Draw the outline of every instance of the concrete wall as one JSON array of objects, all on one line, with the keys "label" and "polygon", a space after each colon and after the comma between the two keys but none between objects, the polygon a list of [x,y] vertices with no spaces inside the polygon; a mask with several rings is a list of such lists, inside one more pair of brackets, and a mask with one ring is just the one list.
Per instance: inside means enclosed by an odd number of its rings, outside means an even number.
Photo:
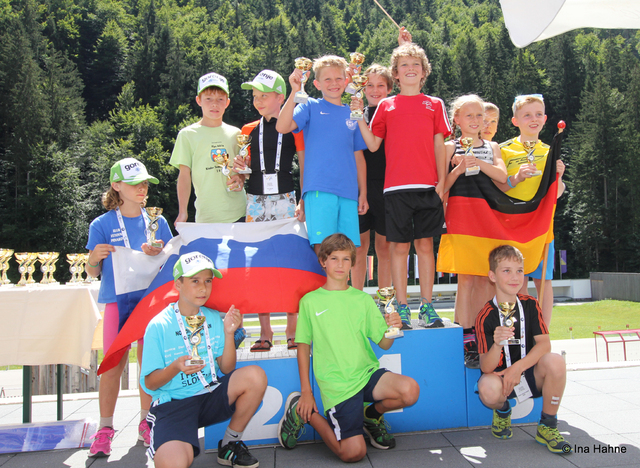
[{"label": "concrete wall", "polygon": [[590,272],[590,279],[593,300],[602,300],[607,299],[624,300],[640,302],[640,273],[625,273],[603,272]]}]

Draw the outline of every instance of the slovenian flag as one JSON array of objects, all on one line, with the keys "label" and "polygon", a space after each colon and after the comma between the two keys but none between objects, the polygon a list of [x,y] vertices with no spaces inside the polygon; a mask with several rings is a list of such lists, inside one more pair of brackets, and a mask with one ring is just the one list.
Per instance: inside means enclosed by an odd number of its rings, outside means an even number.
[{"label": "slovenian flag", "polygon": [[172,270],[180,255],[198,250],[212,259],[216,268],[223,274],[223,279],[213,279],[211,295],[205,306],[225,313],[233,303],[242,313],[280,312],[293,313],[298,311],[299,301],[303,295],[322,286],[326,282],[326,277],[309,242],[304,224],[294,219],[255,223],[214,224],[178,223],[179,235],[170,241],[159,256],[151,257],[143,253],[122,247],[116,247],[113,258],[116,292],[121,313],[131,314],[105,356],[97,374],[102,373],[117,365],[130,343],[142,338],[149,321],[169,304],[178,300],[178,293],[174,286]]},{"label": "slovenian flag", "polygon": [[452,273],[486,276],[489,269],[488,255],[492,249],[504,244],[513,245],[521,251],[525,259],[525,272],[534,272],[541,260],[545,245],[553,240],[553,219],[556,207],[557,193],[556,162],[560,154],[561,132],[555,136],[549,152],[539,188],[535,196],[529,201],[523,201],[510,197],[497,188],[491,179],[482,172],[472,177],[459,177],[451,189],[446,214],[446,234],[442,235],[439,248],[437,270]]}]

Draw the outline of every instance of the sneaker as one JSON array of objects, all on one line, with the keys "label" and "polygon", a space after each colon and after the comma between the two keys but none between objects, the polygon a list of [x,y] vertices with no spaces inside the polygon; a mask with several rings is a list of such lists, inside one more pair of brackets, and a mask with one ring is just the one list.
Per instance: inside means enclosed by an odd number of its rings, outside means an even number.
[{"label": "sneaker", "polygon": [[142,421],[141,421],[138,428],[138,440],[143,441],[143,443],[145,447],[149,447],[150,445],[150,428],[146,419]]},{"label": "sneaker", "polygon": [[498,412],[495,408],[493,411],[493,418],[491,430],[494,437],[501,439],[508,439],[512,437],[511,422],[511,411],[510,409],[506,417],[501,417]]},{"label": "sneaker", "polygon": [[292,392],[288,397],[285,403],[284,414],[278,425],[278,438],[281,445],[287,449],[292,449],[296,446],[297,441],[304,432],[304,423],[296,412],[297,404],[300,398],[301,394],[300,392]]},{"label": "sneaker", "polygon": [[469,350],[465,349],[464,354],[464,364],[466,368],[473,369],[480,369],[479,358],[479,354],[477,351]]},{"label": "sneaker", "polygon": [[238,349],[246,337],[246,331],[244,327],[240,327],[235,331],[234,336],[234,340],[235,348]]},{"label": "sneaker", "polygon": [[108,457],[111,452],[111,443],[115,434],[114,428],[109,427],[103,427],[94,434],[91,438],[93,441],[89,450],[88,456],[92,458]]},{"label": "sneaker", "polygon": [[[370,440],[371,445],[376,448],[384,450],[393,448],[396,446],[396,442],[392,434],[388,433],[389,426],[383,416],[378,419],[369,419],[365,413],[363,420],[364,430]],[[365,411],[366,409],[368,405],[365,405]]]},{"label": "sneaker", "polygon": [[542,445],[546,445],[549,451],[556,453],[570,453],[572,450],[571,446],[559,432],[557,428],[549,427],[541,423],[539,423],[535,440]]},{"label": "sneaker", "polygon": [[398,314],[399,314],[402,321],[402,325],[401,329],[403,330],[412,329],[411,320],[411,311],[407,304],[400,304],[397,309]]},{"label": "sneaker", "polygon": [[445,326],[442,320],[438,315],[433,307],[432,303],[423,303],[420,308],[418,318],[418,325],[427,328],[440,328]]},{"label": "sneaker", "polygon": [[223,447],[221,446],[222,440],[220,440],[218,446],[218,451],[217,462],[221,465],[236,467],[255,468],[259,467],[259,462],[250,452],[242,440],[230,442]]}]

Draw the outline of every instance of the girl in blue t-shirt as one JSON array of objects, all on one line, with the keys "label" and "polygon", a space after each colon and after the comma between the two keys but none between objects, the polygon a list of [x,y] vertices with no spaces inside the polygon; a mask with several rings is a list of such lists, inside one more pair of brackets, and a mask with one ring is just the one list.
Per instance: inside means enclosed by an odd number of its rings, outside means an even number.
[{"label": "girl in blue t-shirt", "polygon": [[[98,302],[105,304],[103,327],[103,349],[105,354],[113,342],[125,320],[121,323],[116,299],[114,273],[111,252],[115,251],[115,246],[122,246],[141,251],[152,256],[158,255],[164,246],[172,237],[168,224],[162,216],[158,220],[158,228],[156,235],[160,246],[152,246],[147,243],[147,236],[149,225],[149,218],[144,209],[147,199],[149,182],[157,184],[159,180],[149,175],[144,165],[136,159],[126,158],[114,164],[110,172],[110,189],[103,194],[102,202],[108,212],[95,219],[90,225],[88,242],[86,248],[90,251],[86,269],[87,273],[94,277],[101,275],[101,283]],[[129,353],[127,351],[117,366],[103,373],[100,380],[99,391],[100,423],[89,452],[89,457],[105,457],[111,454],[111,442],[114,435],[113,416],[120,386],[120,379],[125,366],[128,362]],[[145,446],[149,446],[150,432],[146,419],[152,398],[140,389],[141,409],[141,421],[139,427],[139,439],[144,441]],[[142,341],[139,341],[137,351],[138,362],[142,361]]]}]

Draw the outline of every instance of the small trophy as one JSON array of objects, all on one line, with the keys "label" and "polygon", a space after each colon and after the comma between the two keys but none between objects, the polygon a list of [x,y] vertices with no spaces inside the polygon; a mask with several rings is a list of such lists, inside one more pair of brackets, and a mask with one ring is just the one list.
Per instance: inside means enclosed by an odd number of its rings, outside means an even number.
[{"label": "small trophy", "polygon": [[36,282],[33,278],[33,274],[35,271],[35,264],[38,259],[38,254],[33,252],[27,254],[28,256],[28,261],[26,266],[28,275],[26,282],[28,284],[33,284]]},{"label": "small trophy", "polygon": [[149,217],[148,238],[147,245],[154,247],[161,247],[164,245],[156,240],[156,233],[159,228],[158,220],[162,213],[164,209],[157,207],[146,207],[145,210]]},{"label": "small trophy", "polygon": [[69,271],[72,275],[70,281],[66,284],[74,284],[83,281],[80,279],[78,274],[79,270],[78,266],[80,254],[67,254],[67,262],[70,264]]},{"label": "small trophy", "polygon": [[[362,64],[364,63],[365,57],[363,54],[356,52],[350,54],[350,67],[354,72],[353,77],[358,76],[362,68]],[[352,82],[348,84],[345,90],[349,94],[354,94],[358,91],[355,84],[355,80],[352,78]]]},{"label": "small trophy", "polygon": [[[516,302],[502,302],[498,304],[500,313],[502,316],[502,326],[509,327],[509,328],[513,326],[517,320],[515,319],[514,315],[516,311]],[[520,339],[513,338],[501,341],[499,345],[520,345]]]},{"label": "small trophy", "polygon": [[[396,291],[394,287],[386,287],[378,289],[377,294],[380,301],[383,305],[384,310],[386,314],[390,314],[396,311],[392,303],[395,296]],[[390,326],[385,333],[385,338],[392,339],[400,338],[404,336],[404,332],[400,329],[396,327]]]},{"label": "small trophy", "polygon": [[27,267],[29,259],[29,254],[25,252],[22,253],[15,253],[15,258],[18,263],[18,270],[21,275],[21,277],[16,286],[27,286],[26,272],[27,274]]},{"label": "small trophy", "polygon": [[192,359],[184,361],[186,366],[199,366],[205,364],[205,361],[199,356],[197,348],[201,341],[201,337],[200,333],[204,327],[205,317],[202,315],[196,315],[192,316],[186,316],[185,318],[191,332],[189,340],[192,347]]},{"label": "small trophy", "polygon": [[243,134],[238,134],[236,138],[237,138],[237,143],[240,148],[239,155],[242,159],[246,167],[242,170],[236,171],[237,173],[242,174],[249,174],[253,172],[250,167],[251,161],[249,154],[248,148],[252,139],[251,135]]},{"label": "small trophy", "polygon": [[55,279],[53,277],[53,272],[55,272],[55,261],[59,258],[59,253],[55,252],[41,252],[37,254],[38,259],[41,263],[41,270],[43,274],[40,284],[50,284],[55,283]]},{"label": "small trophy", "polygon": [[85,266],[88,261],[89,257],[89,253],[85,253],[81,254],[78,254],[78,266],[77,264],[78,272],[78,278],[79,282],[88,282],[88,278],[83,278],[83,274],[85,271]]},{"label": "small trophy", "polygon": [[0,249],[0,269],[1,273],[0,280],[0,286],[7,285],[11,284],[11,281],[7,277],[7,272],[9,269],[9,262],[12,256],[13,256],[14,250],[10,249]]},{"label": "small trophy", "polygon": [[[461,138],[460,141],[463,148],[465,152],[465,156],[473,155],[473,138],[467,138]],[[465,176],[472,176],[476,175],[480,172],[480,168],[477,166],[476,166],[465,169]]]},{"label": "small trophy", "polygon": [[[537,142],[535,141],[526,141],[522,142],[524,149],[528,152],[527,157],[527,159],[530,164],[534,164],[535,158],[533,153]],[[531,175],[532,177],[539,176],[542,174],[542,170],[535,170]]]},{"label": "small trophy", "polygon": [[[226,150],[217,150],[217,155],[213,159],[221,168],[222,174],[226,176],[228,180],[230,180],[232,171],[231,172],[230,166],[232,166],[232,162],[229,157],[229,155]],[[231,191],[229,186],[227,186],[226,190]]]},{"label": "small trophy", "polygon": [[[354,75],[352,78],[352,82],[356,91],[355,95],[360,99],[362,98],[362,90],[368,82],[368,77],[363,75]],[[356,121],[363,120],[363,111],[359,109],[356,109],[351,112],[350,116],[350,120]]]},{"label": "small trophy", "polygon": [[304,86],[308,78],[309,72],[313,66],[313,62],[309,59],[305,57],[300,57],[295,59],[295,68],[302,70],[301,90],[297,92],[294,97],[294,103],[306,103],[308,99],[308,94],[304,90]]}]

